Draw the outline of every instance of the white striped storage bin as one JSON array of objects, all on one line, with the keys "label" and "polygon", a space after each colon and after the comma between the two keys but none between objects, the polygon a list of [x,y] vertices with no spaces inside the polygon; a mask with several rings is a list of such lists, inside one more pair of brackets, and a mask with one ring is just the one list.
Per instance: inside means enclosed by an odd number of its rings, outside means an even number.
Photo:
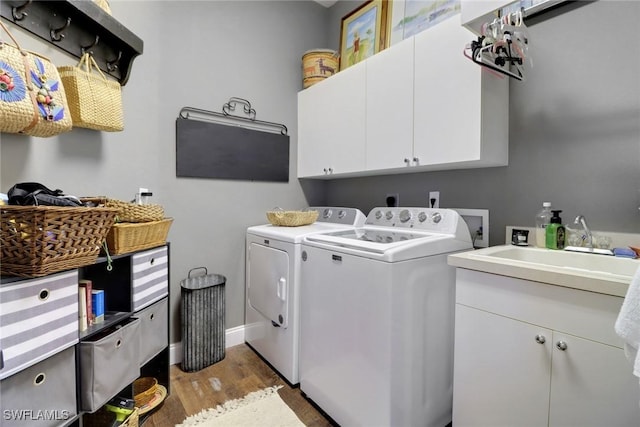
[{"label": "white striped storage bin", "polygon": [[40,278],[23,280],[4,284],[0,287],[0,380],[26,368],[78,343],[78,276],[77,269]]},{"label": "white striped storage bin", "polygon": [[168,295],[169,283],[169,272],[168,249],[165,245],[164,247],[137,253],[132,256],[132,307],[133,311],[137,311]]}]

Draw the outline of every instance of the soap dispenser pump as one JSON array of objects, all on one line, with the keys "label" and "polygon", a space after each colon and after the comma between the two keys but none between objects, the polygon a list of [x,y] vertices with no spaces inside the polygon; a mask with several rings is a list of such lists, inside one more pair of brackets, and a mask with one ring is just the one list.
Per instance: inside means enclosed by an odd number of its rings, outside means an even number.
[{"label": "soap dispenser pump", "polygon": [[546,237],[545,241],[547,249],[564,249],[565,245],[565,228],[562,224],[562,220],[559,215],[563,211],[559,210],[552,210],[552,216],[550,220],[550,224],[546,228]]}]

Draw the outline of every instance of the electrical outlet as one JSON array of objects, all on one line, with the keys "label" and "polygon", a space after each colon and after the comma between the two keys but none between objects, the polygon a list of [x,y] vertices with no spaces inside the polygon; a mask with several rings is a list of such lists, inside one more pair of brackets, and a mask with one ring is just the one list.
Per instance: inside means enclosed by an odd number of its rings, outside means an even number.
[{"label": "electrical outlet", "polygon": [[399,205],[399,194],[397,193],[387,193],[386,196],[386,206],[389,207],[398,207]]},{"label": "electrical outlet", "polygon": [[439,191],[430,191],[429,193],[428,206],[430,208],[439,208],[440,206],[439,201],[440,195]]},{"label": "electrical outlet", "polygon": [[485,209],[466,209],[452,208],[459,213],[467,225],[475,248],[488,247],[489,245],[489,211]]}]

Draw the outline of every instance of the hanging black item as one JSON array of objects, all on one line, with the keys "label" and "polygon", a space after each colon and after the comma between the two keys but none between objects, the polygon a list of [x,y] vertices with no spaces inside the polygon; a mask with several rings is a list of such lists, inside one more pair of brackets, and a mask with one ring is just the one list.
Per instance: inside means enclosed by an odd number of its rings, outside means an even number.
[{"label": "hanging black item", "polygon": [[[248,101],[240,98],[232,98],[224,105],[221,113],[187,107],[182,108],[176,122],[176,176],[183,177],[289,182],[289,140],[286,125],[256,120],[256,112]],[[242,105],[243,116],[230,114]]]}]

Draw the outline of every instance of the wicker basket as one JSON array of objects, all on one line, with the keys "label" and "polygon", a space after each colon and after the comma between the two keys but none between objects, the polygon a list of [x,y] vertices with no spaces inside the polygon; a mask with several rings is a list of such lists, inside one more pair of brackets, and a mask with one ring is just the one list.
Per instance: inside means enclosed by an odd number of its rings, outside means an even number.
[{"label": "wicker basket", "polygon": [[105,197],[83,197],[82,202],[91,202],[95,205],[118,209],[118,212],[116,220],[117,222],[134,223],[158,221],[165,219],[163,205],[155,204],[145,204],[143,205]]},{"label": "wicker basket", "polygon": [[268,219],[271,224],[279,226],[289,226],[287,227],[307,225],[316,221],[318,216],[318,212],[313,210],[307,211],[294,211],[274,210],[266,213]]},{"label": "wicker basket", "polygon": [[94,0],[95,3],[108,14],[111,15],[112,13],[109,2],[108,0]]},{"label": "wicker basket", "polygon": [[124,126],[122,96],[120,83],[109,79],[102,73],[92,56],[87,53],[81,57],[78,66],[64,66],[58,67],[61,81],[66,90],[66,94],[69,110],[74,128],[79,127],[102,131],[122,131]]},{"label": "wicker basket", "polygon": [[33,206],[16,206],[2,205],[0,209],[0,274],[27,277],[38,277],[69,269],[77,268],[95,263],[100,251],[101,246],[108,232],[114,223],[117,210],[112,208]]},{"label": "wicker basket", "polygon": [[135,380],[133,384],[133,390],[136,407],[140,408],[146,404],[155,396],[157,388],[158,382],[156,378],[150,377],[142,377]]},{"label": "wicker basket", "polygon": [[167,218],[160,221],[156,221],[143,223],[118,223],[112,226],[106,238],[108,248],[111,255],[117,255],[156,247],[165,244],[168,233],[173,220],[172,218]]}]

